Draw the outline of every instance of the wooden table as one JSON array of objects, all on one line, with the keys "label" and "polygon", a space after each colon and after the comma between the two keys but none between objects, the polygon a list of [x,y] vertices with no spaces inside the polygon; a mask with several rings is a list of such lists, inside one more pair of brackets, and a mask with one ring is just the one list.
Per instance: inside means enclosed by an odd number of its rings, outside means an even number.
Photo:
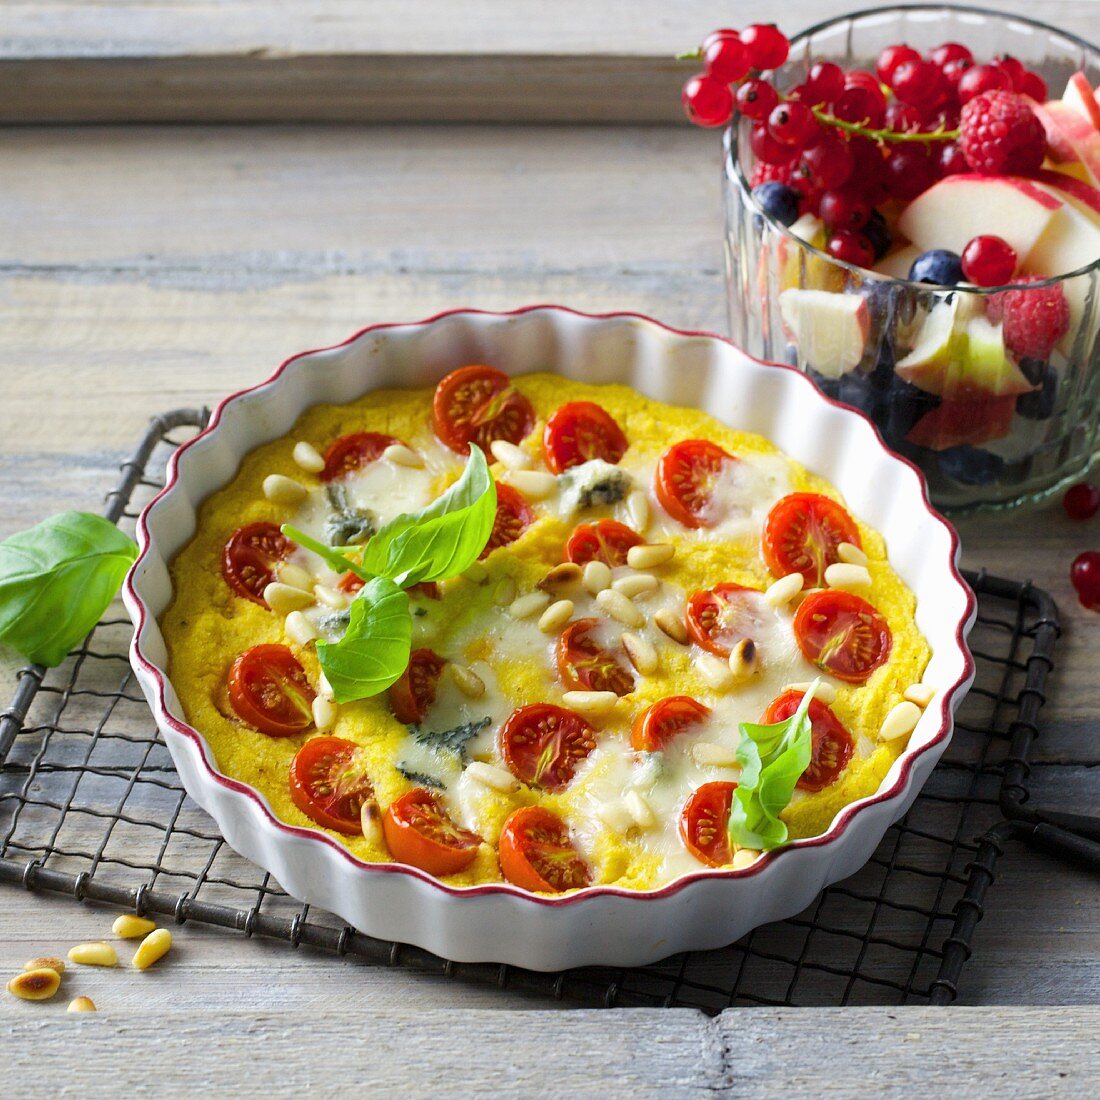
[{"label": "wooden table", "polygon": [[[0,89],[58,76],[54,106],[22,117],[101,117],[113,110],[128,124],[10,127],[0,137],[0,537],[64,507],[96,508],[149,416],[173,406],[202,404],[262,378],[288,353],[337,341],[372,320],[417,318],[460,304],[493,309],[554,300],[588,310],[637,309],[682,327],[725,330],[717,140],[685,126],[637,125],[628,103],[609,107],[615,126],[293,124],[205,125],[218,111],[207,91],[185,110],[202,125],[143,125],[140,94],[80,116],[76,91],[111,51],[125,53],[145,33],[131,79],[157,85],[149,117],[164,118],[164,72],[198,88],[210,60],[194,43],[172,54],[162,34],[179,36],[201,6],[225,56],[313,59],[263,72],[269,112],[287,118],[296,82],[339,69],[325,19],[295,20],[291,4],[223,4],[40,4],[9,3],[0,17]],[[569,1095],[623,1088],[689,1094],[734,1089],[767,1096],[804,1086],[844,1093],[925,1085],[993,1080],[1004,1094],[1096,1093],[1100,941],[1095,878],[1017,846],[1006,853],[962,988],[962,1002],[1000,1007],[950,1010],[734,1010],[712,1022],[688,1011],[551,1011],[516,994],[443,982],[186,926],[169,965],[140,983],[106,972],[81,979],[103,1011],[78,1025],[59,1008],[0,1000],[8,1063],[26,1073],[65,1058],[65,1078],[85,1094],[171,1078],[174,1092],[232,1076],[251,1092],[288,1090],[311,1081],[393,1089],[405,1076],[439,1088],[449,1065],[464,1064],[472,1033],[485,1037],[465,1080],[471,1091],[511,1089]],[[1100,619],[1077,606],[1066,577],[1072,555],[1097,541],[1095,528],[1074,528],[1054,505],[1033,513],[962,521],[965,564],[1036,581],[1057,597],[1067,623],[1033,775],[1039,796],[1095,813]],[[714,6],[694,2],[675,18],[657,1],[631,4],[638,27],[632,48],[614,49],[625,6],[593,13],[576,4],[537,41],[543,71],[574,74],[565,100],[544,89],[515,114],[556,118],[593,91],[586,59],[618,53],[659,80],[671,49],[717,21]],[[0,886],[0,972],[17,968],[26,957],[104,935],[112,914]],[[498,74],[522,72],[523,13],[537,21],[544,5],[511,4],[493,51],[466,26],[443,69],[458,80],[487,49]],[[1045,15],[1087,34],[1100,3],[1049,4]],[[307,39],[300,49],[257,53],[256,27]],[[393,57],[408,51],[409,36],[387,23],[371,48]],[[344,32],[363,27],[364,11],[337,2],[321,5]],[[0,652],[0,699],[9,696],[18,659]],[[804,4],[783,25],[794,27],[841,4]],[[421,53],[445,53],[431,29],[432,4],[421,28]],[[649,99],[635,107],[642,122],[660,121],[661,104]],[[565,1067],[545,1059],[546,1043],[571,1054]],[[433,91],[421,87],[412,116],[424,117]],[[484,28],[491,4],[469,5]],[[435,117],[450,98],[435,91]]]}]

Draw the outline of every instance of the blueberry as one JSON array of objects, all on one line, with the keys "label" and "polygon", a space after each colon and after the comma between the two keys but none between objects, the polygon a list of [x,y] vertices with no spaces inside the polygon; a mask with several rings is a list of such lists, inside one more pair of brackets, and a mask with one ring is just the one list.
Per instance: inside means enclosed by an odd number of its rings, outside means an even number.
[{"label": "blueberry", "polygon": [[805,367],[805,373],[813,382],[818,389],[826,396],[834,399],[838,397],[840,386],[840,380],[826,377],[826,376],[809,367]]},{"label": "blueberry", "polygon": [[853,370],[839,380],[837,400],[856,407],[874,419],[878,412],[881,400],[881,390],[873,384],[872,377]]},{"label": "blueberry", "polygon": [[896,447],[904,441],[906,435],[925,414],[940,405],[941,398],[894,376],[885,397],[880,427],[887,442]]},{"label": "blueberry", "polygon": [[1050,368],[1045,360],[1024,357],[1019,360],[1018,367],[1026,379],[1033,385],[1037,385],[1043,380],[1045,375]]},{"label": "blueberry", "polygon": [[871,243],[876,261],[882,259],[890,249],[892,242],[892,238],[889,232],[885,218],[879,211],[873,210],[869,220],[863,228],[863,233]]},{"label": "blueberry", "polygon": [[783,225],[790,226],[798,217],[800,195],[796,190],[776,181],[770,181],[758,185],[752,190],[752,194],[761,210]]},{"label": "blueberry", "polygon": [[910,281],[942,286],[954,286],[963,280],[961,260],[958,255],[948,250],[934,249],[923,253],[913,262],[908,275]]},{"label": "blueberry", "polygon": [[1016,407],[1017,414],[1027,419],[1036,421],[1049,419],[1053,415],[1057,401],[1058,377],[1056,370],[1047,364],[1040,363],[1041,371],[1037,376],[1033,369],[1025,368],[1025,363],[1031,366],[1040,361],[1023,359],[1019,364],[1021,371],[1029,381],[1039,382],[1041,377],[1041,387],[1037,390],[1022,394],[1017,398]]},{"label": "blueberry", "polygon": [[990,452],[968,445],[962,445],[939,452],[939,464],[942,471],[946,476],[961,484],[978,486],[991,484],[1003,477],[1005,466],[1004,459]]}]

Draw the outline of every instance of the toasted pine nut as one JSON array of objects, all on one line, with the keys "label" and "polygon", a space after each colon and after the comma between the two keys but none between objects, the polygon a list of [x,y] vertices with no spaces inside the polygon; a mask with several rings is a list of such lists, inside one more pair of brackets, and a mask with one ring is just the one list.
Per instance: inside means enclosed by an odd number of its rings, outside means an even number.
[{"label": "toasted pine nut", "polygon": [[318,676],[318,685],[317,687],[318,693],[329,699],[334,699],[334,691],[324,672],[322,670]]},{"label": "toasted pine nut", "polygon": [[361,812],[361,826],[364,838],[370,842],[377,844],[381,843],[383,838],[381,823],[381,815],[377,803],[372,799],[368,799],[362,803]]},{"label": "toasted pine nut", "polygon": [[612,585],[612,574],[610,568],[603,562],[599,560],[592,560],[585,565],[583,572],[583,585],[588,592],[594,596]]},{"label": "toasted pine nut", "polygon": [[117,954],[113,946],[104,942],[90,942],[75,946],[68,951],[68,961],[83,965],[106,967],[114,967],[118,961]]},{"label": "toasted pine nut", "polygon": [[640,534],[644,534],[649,525],[650,517],[650,509],[648,501],[644,493],[638,489],[628,493],[625,503],[626,514],[631,527]]},{"label": "toasted pine nut", "polygon": [[573,615],[575,608],[574,602],[565,598],[554,602],[543,612],[538,621],[538,629],[544,634],[556,634],[566,625]]},{"label": "toasted pine nut", "polygon": [[539,591],[534,591],[518,597],[509,605],[509,614],[516,619],[526,619],[545,610],[551,603],[551,596],[547,593]]},{"label": "toasted pine nut", "polygon": [[865,589],[870,587],[872,582],[869,571],[865,566],[841,563],[835,563],[828,566],[825,571],[824,578],[826,583],[829,587],[847,590]]},{"label": "toasted pine nut", "polygon": [[933,686],[923,683],[918,683],[907,688],[903,694],[903,698],[922,708],[928,707],[935,695],[936,690]]},{"label": "toasted pine nut", "polygon": [[598,607],[607,615],[626,626],[637,628],[643,627],[645,621],[645,617],[632,601],[621,593],[612,589],[605,589],[596,595],[595,600]]},{"label": "toasted pine nut", "polygon": [[312,605],[315,601],[313,593],[278,581],[273,581],[265,587],[263,595],[271,610],[281,615],[286,616],[292,612]]},{"label": "toasted pine nut", "polygon": [[[830,705],[837,700],[837,692],[834,686],[824,681],[819,681],[814,691],[814,698],[823,704]],[[809,691],[812,686],[811,682],[797,682],[784,685],[782,692],[793,691],[805,693]]]},{"label": "toasted pine nut", "polygon": [[760,851],[749,848],[741,848],[734,853],[732,864],[733,869],[740,870],[749,866],[759,858]]},{"label": "toasted pine nut", "polygon": [[605,715],[609,713],[615,708],[619,698],[614,691],[590,691],[576,690],[564,692],[562,698],[566,706],[581,713],[594,716]]},{"label": "toasted pine nut", "polygon": [[892,740],[906,735],[912,732],[921,717],[922,711],[916,704],[910,701],[902,701],[895,705],[883,720],[879,733],[879,740]]},{"label": "toasted pine nut", "polygon": [[530,455],[520,447],[506,440],[493,440],[490,444],[490,450],[494,458],[510,470],[515,471],[529,469],[533,463]]},{"label": "toasted pine nut", "polygon": [[23,969],[27,971],[45,968],[55,969],[59,974],[63,974],[65,970],[65,962],[60,958],[52,956],[34,958],[25,963]]},{"label": "toasted pine nut", "polygon": [[706,766],[730,767],[737,765],[736,751],[723,745],[711,742],[697,742],[691,748],[692,756],[698,764]]},{"label": "toasted pine nut", "polygon": [[93,1001],[87,996],[80,996],[71,1000],[67,1008],[67,1012],[74,1013],[96,1012],[97,1008]]},{"label": "toasted pine nut", "polygon": [[415,469],[423,468],[425,464],[423,456],[405,445],[400,443],[395,443],[386,447],[382,454],[383,459],[394,465]]},{"label": "toasted pine nut", "polygon": [[282,583],[308,592],[312,590],[315,584],[315,577],[305,569],[293,563],[285,562],[279,564],[276,571],[278,580]]},{"label": "toasted pine nut", "polygon": [[46,1000],[54,996],[60,986],[61,976],[56,970],[50,967],[43,967],[38,969],[26,970],[10,979],[7,985],[8,992],[21,999],[36,1001]]},{"label": "toasted pine nut", "polygon": [[337,715],[337,709],[335,703],[323,695],[318,694],[313,700],[311,707],[314,724],[319,732],[325,732],[332,729],[335,723]]},{"label": "toasted pine nut", "polygon": [[804,576],[800,573],[792,573],[784,576],[772,583],[764,593],[764,599],[774,607],[780,607],[790,602],[802,589],[804,585]]},{"label": "toasted pine nut", "polygon": [[132,914],[122,914],[113,922],[112,931],[119,938],[128,939],[143,937],[152,931],[157,927],[154,921]]},{"label": "toasted pine nut", "polygon": [[465,774],[474,780],[483,785],[502,792],[510,792],[515,790],[519,787],[519,783],[509,771],[493,765],[478,761],[474,761],[466,767]]},{"label": "toasted pine nut", "polygon": [[456,687],[466,696],[472,699],[481,697],[485,694],[486,688],[484,680],[471,669],[464,665],[456,662],[450,662],[446,667],[448,672]]},{"label": "toasted pine nut", "polygon": [[670,561],[675,556],[675,547],[668,543],[653,543],[631,546],[627,552],[627,564],[631,567],[637,569],[650,569],[655,568]]},{"label": "toasted pine nut", "polygon": [[861,548],[849,542],[841,542],[836,549],[837,556],[842,563],[865,566],[869,563],[867,556]]},{"label": "toasted pine nut", "polygon": [[624,632],[621,636],[621,643],[631,663],[638,672],[645,676],[651,675],[656,672],[659,664],[659,658],[656,648],[646,639],[636,634]]},{"label": "toasted pine nut", "polygon": [[624,833],[634,826],[634,819],[623,801],[616,801],[603,804],[597,811],[597,816],[613,831],[617,833]]},{"label": "toasted pine nut", "polygon": [[856,759],[862,760],[870,758],[877,750],[876,744],[869,738],[865,735],[861,734],[857,739],[855,746],[854,753]]},{"label": "toasted pine nut", "polygon": [[288,614],[284,622],[284,632],[291,640],[300,646],[305,647],[319,636],[318,632],[311,621],[300,611],[295,610]]},{"label": "toasted pine nut", "polygon": [[696,659],[696,666],[700,674],[714,690],[723,693],[730,690],[736,682],[736,678],[730,669],[728,662],[723,661],[711,654],[704,652],[698,655]]},{"label": "toasted pine nut", "polygon": [[563,562],[551,568],[538,583],[537,587],[546,591],[550,591],[575,585],[581,580],[583,571],[580,565],[570,562]]},{"label": "toasted pine nut", "polygon": [[732,647],[728,662],[729,668],[738,684],[754,677],[759,671],[761,666],[759,651],[753,640],[748,638],[742,638]]},{"label": "toasted pine nut", "polygon": [[307,490],[299,482],[280,474],[271,474],[264,478],[262,485],[263,494],[271,502],[288,506],[293,506],[301,503],[307,496]]},{"label": "toasted pine nut", "polygon": [[295,444],[292,454],[293,459],[302,469],[312,473],[319,473],[325,468],[325,459],[313,445],[305,441],[300,441]]},{"label": "toasted pine nut", "polygon": [[493,592],[493,599],[494,603],[500,606],[506,606],[511,604],[516,598],[516,585],[514,580],[510,577],[503,577],[496,585]]},{"label": "toasted pine nut", "polygon": [[531,500],[540,500],[549,497],[555,490],[557,486],[557,481],[554,475],[544,471],[522,470],[509,471],[507,483]]},{"label": "toasted pine nut", "polygon": [[660,583],[657,578],[649,574],[637,573],[616,579],[612,584],[612,588],[631,599],[641,595],[651,594],[659,589]]},{"label": "toasted pine nut", "polygon": [[172,945],[172,937],[170,931],[166,928],[158,928],[143,939],[132,958],[132,965],[135,969],[144,970],[151,966],[168,953]]},{"label": "toasted pine nut", "polygon": [[666,608],[662,608],[654,614],[653,619],[658,628],[671,639],[681,645],[686,645],[688,641],[688,634],[682,618]]},{"label": "toasted pine nut", "polygon": [[637,825],[643,829],[652,828],[657,822],[657,818],[648,801],[636,791],[630,790],[625,795],[623,800],[625,807]]},{"label": "toasted pine nut", "polygon": [[342,610],[348,607],[350,602],[349,596],[345,593],[326,585],[318,584],[312,589],[317,602],[334,610]]}]

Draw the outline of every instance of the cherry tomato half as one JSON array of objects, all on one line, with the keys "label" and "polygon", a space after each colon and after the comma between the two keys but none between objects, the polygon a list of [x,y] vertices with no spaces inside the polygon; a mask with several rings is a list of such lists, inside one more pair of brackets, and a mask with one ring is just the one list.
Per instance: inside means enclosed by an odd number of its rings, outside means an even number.
[{"label": "cherry tomato half", "polygon": [[591,882],[591,870],[570,841],[567,827],[560,817],[541,807],[530,806],[517,809],[505,820],[499,840],[499,861],[504,879],[531,892],[556,893],[586,886]]},{"label": "cherry tomato half", "polygon": [[413,788],[391,804],[382,818],[383,834],[390,852],[396,861],[414,866],[436,876],[452,875],[464,870],[475,858],[483,838],[453,822],[437,794],[425,788]]},{"label": "cherry tomato half", "polygon": [[276,567],[296,549],[296,545],[283,534],[277,525],[265,522],[256,522],[242,527],[235,531],[224,547],[222,565],[223,576],[232,589],[238,594],[266,608],[263,592],[267,585],[276,579]]},{"label": "cherry tomato half", "polygon": [[232,664],[228,677],[228,695],[233,708],[242,721],[263,733],[273,736],[291,736],[302,732],[312,724],[312,703],[315,695],[302,666],[287,646],[274,644],[253,646],[239,655]]},{"label": "cherry tomato half", "polygon": [[811,493],[794,493],[783,498],[770,510],[763,533],[762,548],[765,562],[773,574],[781,576],[796,572],[802,573],[807,588],[822,586],[826,567],[838,561],[837,548],[843,541],[859,547],[861,542],[857,527],[848,512],[839,504],[827,497]]},{"label": "cherry tomato half", "polygon": [[804,656],[824,672],[849,683],[862,683],[888,659],[892,646],[892,634],[884,617],[867,601],[851,593],[830,589],[808,595],[797,609],[793,624],[796,639]]},{"label": "cherry tomato half", "polygon": [[583,565],[598,559],[612,568],[627,564],[627,554],[630,548],[643,543],[643,538],[628,526],[613,520],[605,519],[596,522],[579,524],[570,535],[565,545],[565,557],[567,561]]},{"label": "cherry tomato half", "polygon": [[[810,703],[808,714],[812,728],[812,754],[810,763],[796,785],[800,788],[809,791],[819,791],[835,782],[848,764],[853,754],[853,740],[851,735],[828,706],[814,698]],[[777,697],[768,707],[761,719],[762,724],[775,724],[792,716],[802,701],[804,692],[790,689]]]},{"label": "cherry tomato half", "polygon": [[543,435],[543,450],[546,464],[553,473],[559,474],[568,469],[594,459],[600,459],[611,464],[617,464],[629,446],[627,438],[615,420],[597,403],[586,401],[565,403],[548,418]]},{"label": "cherry tomato half", "polygon": [[662,454],[658,462],[655,479],[655,490],[658,500],[669,516],[690,528],[713,526],[720,518],[708,514],[714,486],[727,463],[737,462],[736,458],[711,441],[695,439],[683,441],[673,445]]},{"label": "cherry tomato half", "polygon": [[560,679],[567,690],[612,691],[621,696],[634,691],[634,675],[608,650],[599,644],[590,634],[600,622],[595,618],[585,618],[569,624],[559,636],[557,647],[557,663]]},{"label": "cherry tomato half", "polygon": [[433,399],[433,422],[435,434],[449,448],[461,454],[469,454],[469,444],[476,443],[483,451],[488,451],[490,443],[497,439],[518,444],[534,427],[534,411],[529,400],[513,388],[507,375],[491,366],[469,365],[451,372],[438,384]]},{"label": "cherry tomato half", "polygon": [[359,747],[353,741],[331,736],[319,736],[309,740],[298,750],[290,765],[289,778],[290,796],[298,809],[322,826],[348,835],[356,835],[362,832],[361,814],[364,804],[373,804],[375,799],[373,786],[364,768]]},{"label": "cherry tomato half", "polygon": [[480,555],[482,559],[486,557],[494,550],[515,542],[526,529],[534,522],[535,516],[527,501],[518,491],[510,486],[498,482],[496,486],[497,498],[497,505],[493,528],[485,547]]},{"label": "cherry tomato half", "polygon": [[434,703],[439,679],[446,663],[444,659],[428,647],[412,651],[406,671],[389,689],[389,700],[392,712],[397,720],[405,724],[416,725],[423,721],[428,711]]},{"label": "cherry tomato half", "polygon": [[513,711],[501,729],[501,749],[505,763],[515,776],[525,783],[553,791],[563,789],[571,780],[577,767],[595,747],[594,731],[587,721],[575,712],[552,704],[532,704]]},{"label": "cherry tomato half", "polygon": [[322,481],[327,482],[345,477],[381,457],[386,448],[401,441],[386,434],[371,432],[360,432],[341,436],[331,443],[324,454],[325,465],[319,476]]},{"label": "cherry tomato half", "polygon": [[719,867],[731,863],[733,856],[731,843],[728,833],[728,826],[733,794],[737,784],[732,782],[717,781],[706,783],[697,788],[688,799],[682,810],[679,826],[681,838],[690,853],[701,862],[713,867]]},{"label": "cherry tomato half", "polygon": [[755,640],[772,612],[761,591],[732,583],[721,583],[711,589],[699,590],[690,595],[687,605],[685,619],[688,632],[694,642],[707,651],[723,658],[728,658],[734,645],[742,639]]},{"label": "cherry tomato half", "polygon": [[[437,582],[421,582],[412,586],[407,590],[410,595],[419,595],[425,598],[437,600],[441,598],[440,590]],[[339,590],[349,594],[354,594],[364,587],[365,582],[350,570],[342,576],[336,585]]]},{"label": "cherry tomato half", "polygon": [[655,702],[635,719],[631,731],[631,746],[638,751],[659,751],[664,749],[674,737],[686,729],[707,719],[711,713],[710,708],[688,696],[670,696]]}]

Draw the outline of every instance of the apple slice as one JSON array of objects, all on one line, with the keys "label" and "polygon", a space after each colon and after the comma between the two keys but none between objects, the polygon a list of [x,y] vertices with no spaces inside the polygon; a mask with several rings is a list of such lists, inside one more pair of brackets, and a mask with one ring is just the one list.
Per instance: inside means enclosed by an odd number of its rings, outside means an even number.
[{"label": "apple slice", "polygon": [[[1100,186],[1100,133],[1089,120],[1076,109],[1059,100],[1052,100],[1043,105],[1047,118],[1041,118],[1045,129],[1048,119],[1058,137],[1058,147],[1061,151],[1066,144],[1071,148],[1077,160],[1081,162],[1089,177],[1088,182],[1095,186]],[[1059,158],[1065,159],[1059,151]]]},{"label": "apple slice", "polygon": [[889,253],[874,266],[876,271],[891,278],[908,280],[908,274],[913,263],[921,254],[922,250],[913,245],[903,245]]},{"label": "apple slice", "polygon": [[1095,219],[1092,211],[1086,213],[1071,199],[1069,190],[1064,184],[1057,191],[1045,182],[1038,185],[1054,196],[1067,195],[1067,201],[1063,202],[1057,218],[1053,219],[1031,250],[1025,255],[1021,266],[1024,273],[1050,277],[1066,274],[1087,266],[1100,258],[1100,224]]},{"label": "apple slice", "polygon": [[1070,77],[1062,97],[1062,103],[1076,111],[1092,124],[1094,129],[1100,131],[1100,105],[1094,97],[1094,92],[1087,78],[1083,72],[1077,71]]},{"label": "apple slice", "polygon": [[867,303],[861,295],[839,293],[810,289],[792,288],[783,291],[779,296],[780,312],[789,337],[798,346],[800,359],[826,378],[836,379],[856,367],[863,356],[870,324]]},{"label": "apple slice", "polygon": [[1012,396],[957,400],[945,400],[937,407],[926,413],[907,434],[906,438],[910,443],[939,451],[963,445],[978,445],[1005,437],[1010,433],[1017,399]]},{"label": "apple slice", "polygon": [[1048,104],[1041,104],[1028,98],[1029,105],[1043,127],[1046,137],[1049,159],[1058,164],[1077,163],[1077,156],[1073,147],[1063,134],[1054,117],[1047,109]]},{"label": "apple slice", "polygon": [[1079,179],[1060,171],[1042,169],[1035,174],[1037,182],[1048,185],[1058,197],[1070,202],[1083,213],[1100,223],[1100,189],[1083,182]]},{"label": "apple slice", "polygon": [[953,175],[942,179],[911,202],[898,219],[898,230],[921,251],[942,247],[960,254],[973,237],[986,234],[1002,236],[1020,256],[1027,256],[1062,205],[1061,201],[1029,180],[1018,177],[982,175]]}]

